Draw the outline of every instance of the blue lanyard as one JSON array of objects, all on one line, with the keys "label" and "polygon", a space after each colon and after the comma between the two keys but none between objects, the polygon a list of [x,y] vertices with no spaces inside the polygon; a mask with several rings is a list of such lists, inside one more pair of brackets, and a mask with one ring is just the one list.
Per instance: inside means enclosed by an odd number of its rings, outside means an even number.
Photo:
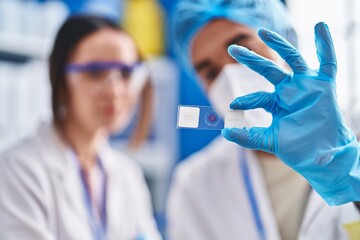
[{"label": "blue lanyard", "polygon": [[107,231],[107,213],[106,209],[107,189],[107,176],[104,168],[102,163],[98,157],[97,159],[97,163],[102,173],[103,177],[102,186],[101,191],[102,191],[101,195],[100,204],[100,224],[97,220],[94,214],[95,210],[93,206],[91,195],[90,185],[89,184],[89,180],[85,171],[81,167],[78,159],[74,152],[72,152],[73,157],[78,168],[82,184],[82,188],[83,198],[86,207],[88,218],[89,223],[92,231],[94,240],[102,240],[106,239]]},{"label": "blue lanyard", "polygon": [[264,227],[259,210],[255,194],[251,180],[251,178],[248,165],[247,163],[246,156],[244,149],[241,149],[240,160],[240,166],[243,179],[251,207],[252,213],[254,217],[258,233],[261,240],[265,240],[266,236]]}]

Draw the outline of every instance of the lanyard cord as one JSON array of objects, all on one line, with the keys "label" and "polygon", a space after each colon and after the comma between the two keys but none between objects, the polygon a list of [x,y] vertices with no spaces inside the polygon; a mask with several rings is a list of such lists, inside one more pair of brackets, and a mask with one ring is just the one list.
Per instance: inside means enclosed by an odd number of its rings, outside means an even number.
[{"label": "lanyard cord", "polygon": [[251,180],[251,178],[246,158],[246,155],[244,149],[241,149],[240,160],[241,171],[243,179],[251,207],[252,213],[254,217],[255,222],[258,233],[261,240],[265,240],[266,238],[264,226],[261,218],[253,186]]},{"label": "lanyard cord", "polygon": [[76,165],[78,169],[82,185],[83,200],[84,200],[87,212],[88,218],[89,223],[93,234],[94,240],[102,240],[106,239],[107,225],[107,213],[106,209],[107,191],[107,176],[104,168],[102,163],[98,157],[96,162],[102,174],[102,181],[100,205],[99,213],[100,217],[100,222],[96,219],[94,206],[91,195],[91,190],[88,176],[87,172],[82,169],[78,159],[74,152],[72,154]]}]

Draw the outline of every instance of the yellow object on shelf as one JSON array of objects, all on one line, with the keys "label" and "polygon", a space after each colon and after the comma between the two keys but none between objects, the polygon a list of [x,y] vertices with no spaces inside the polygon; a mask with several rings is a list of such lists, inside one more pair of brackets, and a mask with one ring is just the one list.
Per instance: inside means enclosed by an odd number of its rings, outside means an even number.
[{"label": "yellow object on shelf", "polygon": [[141,54],[146,58],[150,58],[149,57],[163,54],[165,50],[164,31],[164,19],[163,12],[161,8],[156,0],[128,0],[125,4],[123,22],[123,26],[133,37],[137,43],[140,49]]},{"label": "yellow object on shelf", "polygon": [[356,221],[358,222],[348,223],[350,224],[344,224],[343,226],[348,234],[349,240],[359,240],[360,238],[360,221]]}]

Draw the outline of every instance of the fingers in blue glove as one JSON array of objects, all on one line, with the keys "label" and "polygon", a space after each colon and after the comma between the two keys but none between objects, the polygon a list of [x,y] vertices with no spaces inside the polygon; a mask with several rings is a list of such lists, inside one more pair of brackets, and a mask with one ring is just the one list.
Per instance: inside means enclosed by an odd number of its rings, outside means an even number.
[{"label": "fingers in blue glove", "polygon": [[294,73],[298,73],[302,72],[307,71],[308,67],[306,62],[296,48],[293,46],[286,40],[282,37],[276,33],[271,31],[264,28],[262,28],[258,30],[258,34],[261,39],[271,48],[277,52],[286,62],[291,68],[294,72]]},{"label": "fingers in blue glove", "polygon": [[228,128],[222,129],[222,136],[226,139],[230,141],[234,142],[244,147],[255,150],[261,150],[266,152],[273,153],[273,152],[267,145],[268,142],[265,142],[266,137],[265,139],[266,133],[265,135],[266,128],[264,128],[254,127],[249,129],[247,128],[240,129],[238,128]]},{"label": "fingers in blue glove", "polygon": [[267,79],[275,86],[287,77],[287,73],[281,70],[277,65],[273,63],[269,60],[260,56],[244,47],[235,45],[231,45],[228,49],[228,53],[237,61],[247,66]]},{"label": "fingers in blue glove", "polygon": [[322,22],[321,22],[315,25],[315,42],[317,50],[317,56],[320,63],[320,70],[319,68],[320,73],[324,74],[332,78],[333,79],[335,79],[336,74],[337,70],[337,65],[336,56],[335,52],[331,35],[328,28],[326,24]]},{"label": "fingers in blue glove", "polygon": [[262,92],[256,92],[247,95],[236,98],[230,105],[231,110],[232,109],[239,110],[246,110],[258,108],[262,108],[266,110],[267,112],[271,112],[273,107],[274,107],[274,96],[276,96],[272,93]]}]

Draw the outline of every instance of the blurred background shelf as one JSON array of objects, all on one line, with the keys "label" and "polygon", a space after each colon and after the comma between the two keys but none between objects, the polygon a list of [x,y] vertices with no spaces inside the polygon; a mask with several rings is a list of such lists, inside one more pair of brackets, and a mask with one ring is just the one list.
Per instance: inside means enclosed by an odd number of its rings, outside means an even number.
[{"label": "blurred background shelf", "polygon": [[18,34],[13,34],[2,32],[0,32],[0,60],[15,62],[25,62],[31,59],[42,60],[46,60],[49,54],[52,44],[52,38],[39,37],[31,36],[25,36]]}]

